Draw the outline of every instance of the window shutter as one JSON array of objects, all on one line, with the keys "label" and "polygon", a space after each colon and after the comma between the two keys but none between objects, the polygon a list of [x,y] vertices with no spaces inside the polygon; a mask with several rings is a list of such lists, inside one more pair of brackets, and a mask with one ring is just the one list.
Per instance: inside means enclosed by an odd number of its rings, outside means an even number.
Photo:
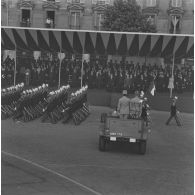
[{"label": "window shutter", "polygon": [[97,4],[97,0],[92,0],[92,4]]},{"label": "window shutter", "polygon": [[156,6],[156,0],[152,0],[152,6]]},{"label": "window shutter", "polygon": [[177,7],[181,7],[182,5],[182,0],[177,0]]},{"label": "window shutter", "polygon": [[150,6],[150,0],[147,0],[146,4],[147,2],[147,7]]},{"label": "window shutter", "polygon": [[172,6],[175,7],[181,7],[181,5],[182,1],[180,0],[172,0]]},{"label": "window shutter", "polygon": [[79,0],[81,1],[79,2],[84,4],[85,2],[85,0]]},{"label": "window shutter", "polygon": [[110,4],[110,0],[105,0],[105,4]]},{"label": "window shutter", "polygon": [[172,0],[172,7],[175,7],[176,3],[176,1],[174,0]]},{"label": "window shutter", "polygon": [[67,0],[67,3],[71,3],[73,1],[71,0]]},{"label": "window shutter", "polygon": [[147,6],[150,7],[156,6],[156,0],[147,0]]}]

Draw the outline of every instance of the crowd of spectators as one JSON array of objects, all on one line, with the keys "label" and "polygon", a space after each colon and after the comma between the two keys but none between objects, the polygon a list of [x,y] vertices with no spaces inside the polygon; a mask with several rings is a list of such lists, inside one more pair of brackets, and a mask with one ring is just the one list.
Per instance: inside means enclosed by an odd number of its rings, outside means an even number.
[{"label": "crowd of spectators", "polygon": [[[122,62],[118,63],[111,60],[108,62],[104,60],[93,60],[88,62],[84,61],[83,66],[83,85],[87,84],[92,89],[98,88],[99,89],[105,89],[108,91],[121,92],[121,90],[125,88],[132,94],[135,90],[140,90],[147,91],[152,81],[154,80],[157,92],[167,92],[168,90],[169,79],[171,76],[171,65],[165,65],[165,66],[149,63],[145,64],[135,63],[132,60],[130,63],[126,62]],[[17,82],[24,82],[28,85],[37,86],[43,83],[48,83],[52,87],[57,86],[59,77],[59,66],[60,62],[58,58],[54,58],[53,61],[37,59],[39,60],[31,59],[32,60],[17,59],[17,75],[16,73]],[[61,63],[61,85],[71,84],[70,85],[75,88],[80,87],[81,75],[81,70],[82,64],[81,60],[77,60],[63,59]],[[180,93],[184,91],[193,91],[194,79],[194,72],[191,66],[187,66],[179,67],[175,65],[174,74],[174,90]],[[13,84],[14,67],[15,63],[14,59],[10,60],[9,55],[2,63],[1,69],[2,73],[2,85],[9,85]]]}]

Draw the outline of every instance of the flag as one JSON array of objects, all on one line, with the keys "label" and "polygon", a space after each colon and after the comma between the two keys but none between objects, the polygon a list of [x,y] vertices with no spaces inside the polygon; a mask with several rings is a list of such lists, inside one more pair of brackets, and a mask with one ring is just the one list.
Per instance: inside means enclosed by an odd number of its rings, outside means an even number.
[{"label": "flag", "polygon": [[152,96],[154,96],[154,93],[156,89],[155,86],[154,81],[152,81],[149,87],[149,91]]}]

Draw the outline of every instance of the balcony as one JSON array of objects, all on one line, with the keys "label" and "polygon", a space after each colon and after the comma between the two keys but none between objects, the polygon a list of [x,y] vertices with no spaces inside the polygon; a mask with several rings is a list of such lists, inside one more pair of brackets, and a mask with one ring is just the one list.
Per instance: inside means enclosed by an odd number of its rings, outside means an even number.
[{"label": "balcony", "polygon": [[43,1],[42,8],[45,9],[49,9],[58,10],[60,7],[60,1],[54,0],[43,0],[42,3]]},{"label": "balcony", "polygon": [[55,28],[55,23],[51,20],[46,20],[45,24],[45,28]]},{"label": "balcony", "polygon": [[176,29],[174,33],[174,29],[172,27],[169,31],[170,34],[181,34],[181,29]]},{"label": "balcony", "polygon": [[31,26],[31,22],[29,21],[21,21],[20,24],[21,27],[30,27]]},{"label": "balcony", "polygon": [[69,25],[70,29],[74,29],[79,30],[80,29],[80,25],[74,26],[76,25]]}]

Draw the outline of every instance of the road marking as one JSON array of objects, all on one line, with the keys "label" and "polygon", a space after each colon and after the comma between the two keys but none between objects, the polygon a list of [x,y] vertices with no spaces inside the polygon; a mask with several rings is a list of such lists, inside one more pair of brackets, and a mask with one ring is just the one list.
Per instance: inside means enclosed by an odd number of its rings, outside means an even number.
[{"label": "road marking", "polygon": [[96,195],[100,195],[102,194],[98,192],[78,182],[70,178],[55,171],[45,167],[32,161],[26,159],[21,157],[14,154],[8,153],[10,152],[1,151],[3,154],[8,156],[13,157],[17,159],[21,160],[34,166],[42,169],[51,173],[71,182],[92,193]]}]

